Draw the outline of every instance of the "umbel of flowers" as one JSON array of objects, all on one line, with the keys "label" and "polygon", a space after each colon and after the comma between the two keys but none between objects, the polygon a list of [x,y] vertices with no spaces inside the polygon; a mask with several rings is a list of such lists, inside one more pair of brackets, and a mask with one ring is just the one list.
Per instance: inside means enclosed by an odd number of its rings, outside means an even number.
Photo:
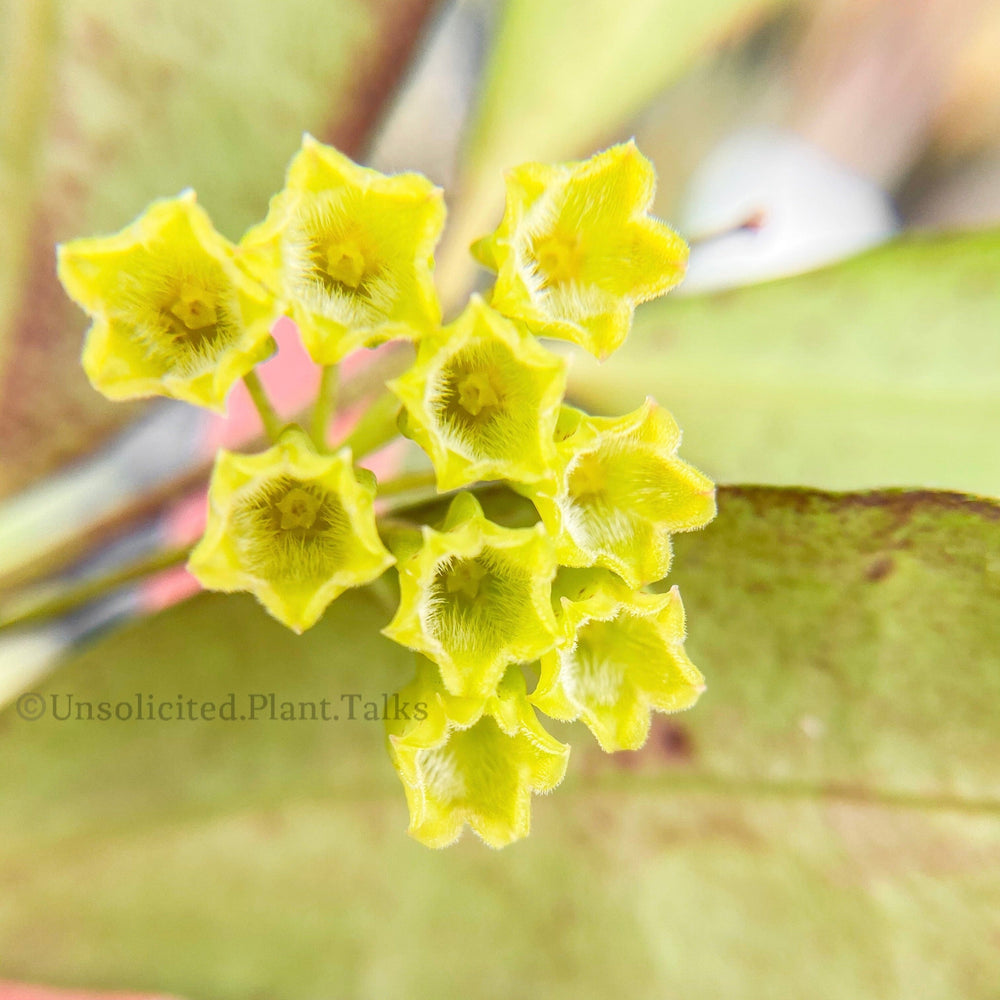
[{"label": "umbel of flowers", "polygon": [[[441,191],[419,174],[381,175],[307,136],[265,218],[234,246],[217,233],[192,191],[155,203],[119,234],[60,245],[57,263],[63,286],[92,318],[82,359],[93,386],[114,400],[163,395],[223,412],[228,391],[242,378],[260,412],[272,446],[255,455],[219,451],[210,484],[206,533],[190,554],[189,569],[207,590],[252,592],[271,615],[298,633],[312,626],[344,589],[371,585],[393,566],[399,582],[399,605],[383,632],[416,654],[417,674],[404,695],[428,706],[422,717],[388,722],[388,750],[406,791],[412,836],[431,846],[447,846],[468,826],[495,848],[529,832],[531,794],[552,790],[564,776],[570,749],[544,730],[537,713],[586,723],[604,751],[639,748],[648,736],[651,711],[673,712],[691,706],[705,685],[684,651],[685,621],[679,593],[646,591],[670,570],[671,534],[704,526],[715,514],[714,484],[676,456],[681,434],[670,415],[651,400],[624,417],[593,417],[565,404],[565,361],[539,338],[567,340],[604,359],[625,340],[637,304],[669,291],[684,273],[688,248],[674,232],[649,214],[656,179],[651,165],[630,142],[562,166],[527,164],[508,172],[506,208],[497,231],[476,243],[472,252],[497,275],[492,290],[443,327],[433,280],[434,251],[446,218]],[[307,352],[323,371],[309,431],[278,420],[254,369],[274,352],[270,327],[283,314],[295,320]],[[409,368],[382,387],[347,438],[331,445],[327,438],[341,359],[388,341],[409,341]],[[402,492],[415,484],[413,472],[379,482],[356,463],[401,432],[427,453],[426,490],[453,494],[443,519],[425,524],[428,496]],[[500,523],[487,517],[476,495],[499,491],[531,501],[530,523]]]}]

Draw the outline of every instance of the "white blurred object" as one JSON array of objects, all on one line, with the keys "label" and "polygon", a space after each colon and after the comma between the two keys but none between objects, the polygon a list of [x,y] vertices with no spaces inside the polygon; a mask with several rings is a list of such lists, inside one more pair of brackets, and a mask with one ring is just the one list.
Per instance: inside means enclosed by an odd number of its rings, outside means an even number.
[{"label": "white blurred object", "polygon": [[792,133],[773,129],[756,128],[738,132],[715,148],[695,171],[681,205],[678,227],[692,245],[691,260],[680,293],[712,291],[803,272],[840,260],[885,241],[899,230],[898,218],[888,196],[878,186],[832,159],[828,154]]},{"label": "white blurred object", "polygon": [[477,92],[476,86],[485,58],[491,22],[496,10],[492,0],[454,0],[444,6],[430,29],[423,49],[415,59],[407,80],[378,131],[367,159],[368,165],[385,172],[418,170],[446,188],[454,181],[463,128]]},{"label": "white blurred object", "polygon": [[0,501],[0,573],[13,572],[68,541],[122,505],[136,500],[149,490],[190,468],[199,456],[209,417],[193,406],[170,401],[154,403],[140,421],[125,430],[102,452],[31,486],[26,492]]},{"label": "white blurred object", "polygon": [[69,641],[57,627],[51,626],[0,637],[0,708],[47,675],[69,646]]}]

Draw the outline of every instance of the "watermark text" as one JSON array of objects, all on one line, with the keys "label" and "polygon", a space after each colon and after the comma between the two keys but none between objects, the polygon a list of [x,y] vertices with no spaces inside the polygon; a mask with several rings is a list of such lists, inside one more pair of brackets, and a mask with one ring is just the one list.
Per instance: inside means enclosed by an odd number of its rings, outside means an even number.
[{"label": "watermark text", "polygon": [[395,693],[367,694],[352,692],[316,699],[304,699],[275,692],[230,692],[216,699],[187,697],[181,694],[171,697],[139,692],[125,698],[95,700],[67,692],[38,693],[28,691],[16,700],[16,712],[21,719],[32,722],[44,719],[60,722],[152,722],[156,723],[225,722],[348,722],[421,721],[427,718],[427,703],[410,701]]}]

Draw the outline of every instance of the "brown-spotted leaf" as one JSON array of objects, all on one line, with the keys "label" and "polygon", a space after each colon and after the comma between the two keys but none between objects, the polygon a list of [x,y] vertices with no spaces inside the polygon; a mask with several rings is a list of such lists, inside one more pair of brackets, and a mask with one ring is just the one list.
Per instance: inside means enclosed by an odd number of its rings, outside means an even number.
[{"label": "brown-spotted leaf", "polygon": [[[829,494],[800,490],[722,489],[718,517],[706,530],[676,538],[675,576],[688,611],[688,648],[709,686],[693,710],[660,719],[643,751],[605,756],[582,727],[550,727],[574,746],[564,787],[535,802],[531,838],[497,854],[471,838],[438,853],[407,839],[404,796],[386,757],[382,721],[365,721],[411,674],[409,655],[377,634],[391,613],[363,594],[344,595],[313,630],[296,638],[247,599],[207,596],[109,636],[80,654],[39,691],[45,716],[33,722],[31,700],[0,715],[0,947],[6,976],[34,982],[217,998],[513,997],[772,1000],[777,996],[854,1000],[995,1000],[1000,955],[1000,505],[950,493]],[[177,706],[230,703],[236,721],[147,721],[148,704]],[[133,721],[57,721],[80,703]],[[312,705],[319,714],[325,698],[330,721],[301,721]],[[285,702],[300,721],[279,721]]]}]

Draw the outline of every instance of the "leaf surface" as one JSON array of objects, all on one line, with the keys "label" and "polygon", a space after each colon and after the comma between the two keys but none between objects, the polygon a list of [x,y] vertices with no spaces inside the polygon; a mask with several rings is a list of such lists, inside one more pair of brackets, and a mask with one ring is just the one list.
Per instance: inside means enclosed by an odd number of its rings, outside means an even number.
[{"label": "leaf surface", "polygon": [[746,487],[721,491],[719,517],[706,531],[677,538],[676,573],[689,614],[689,649],[709,688],[694,710],[659,721],[646,748],[633,754],[603,755],[580,727],[551,727],[575,745],[565,786],[535,803],[531,839],[496,854],[469,837],[449,851],[432,852],[407,839],[404,798],[384,752],[382,723],[347,719],[345,694],[378,703],[410,677],[409,655],[376,634],[390,614],[362,593],[343,597],[316,628],[297,639],[246,599],[207,596],[110,635],[78,656],[40,690],[42,697],[129,703],[138,693],[166,701],[234,698],[245,715],[250,694],[276,693],[276,703],[329,700],[337,722],[92,722],[24,721],[12,708],[0,715],[0,947],[6,976],[23,980],[203,997],[497,997],[531,993],[552,997],[771,997],[991,999],[1000,971],[1000,505],[943,493],[836,494]]},{"label": "leaf surface", "polygon": [[668,298],[639,309],[635,327],[624,347],[602,366],[580,355],[570,369],[570,393],[584,406],[602,412],[622,412],[651,394],[674,414],[686,435],[681,454],[720,481],[804,484],[833,490],[915,485],[1000,496],[1000,289],[1000,231],[951,236],[909,237],[834,266],[807,274],[714,295]]}]

